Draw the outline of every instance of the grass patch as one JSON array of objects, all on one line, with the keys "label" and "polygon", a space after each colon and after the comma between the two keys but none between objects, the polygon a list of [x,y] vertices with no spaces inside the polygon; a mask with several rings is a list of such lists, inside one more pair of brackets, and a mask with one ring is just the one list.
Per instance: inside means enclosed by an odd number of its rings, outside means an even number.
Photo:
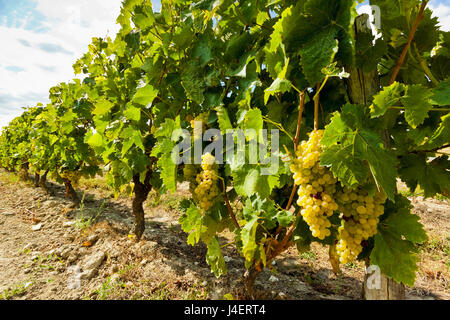
[{"label": "grass patch", "polygon": [[32,286],[32,282],[28,282],[26,283],[16,284],[0,293],[0,300],[9,300],[15,297],[21,296]]},{"label": "grass patch", "polygon": [[82,197],[79,209],[80,211],[80,216],[75,223],[75,227],[83,231],[84,231],[93,224],[98,217],[102,214],[105,206],[106,200],[103,201],[99,209],[88,217],[85,217],[85,210],[84,206],[85,196],[85,192]]},{"label": "grass patch", "polygon": [[311,260],[315,260],[317,257],[315,253],[311,251],[303,253],[302,253],[298,256],[302,259]]},{"label": "grass patch", "polygon": [[113,191],[113,189],[107,184],[105,179],[101,176],[97,176],[94,178],[88,178],[82,177],[79,182],[79,185],[88,189],[98,189],[106,191]]}]

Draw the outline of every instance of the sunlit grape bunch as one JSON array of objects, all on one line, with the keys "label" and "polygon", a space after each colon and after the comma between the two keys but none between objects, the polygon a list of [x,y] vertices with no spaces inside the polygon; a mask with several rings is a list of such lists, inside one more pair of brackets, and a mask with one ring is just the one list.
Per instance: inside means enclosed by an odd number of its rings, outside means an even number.
[{"label": "sunlit grape bunch", "polygon": [[185,180],[189,182],[189,189],[192,194],[194,194],[194,191],[197,186],[197,184],[196,179],[199,172],[201,170],[200,165],[190,164],[185,164],[183,169],[183,173]]},{"label": "sunlit grape bunch", "polygon": [[65,170],[60,174],[61,178],[69,180],[73,186],[77,186],[79,183],[80,178],[81,180],[81,176],[79,172],[77,171],[73,171]]},{"label": "sunlit grape bunch", "polygon": [[198,185],[195,189],[194,193],[197,201],[202,209],[205,211],[209,210],[213,205],[217,197],[220,193],[218,186],[218,166],[215,161],[215,157],[208,153],[202,156],[202,162],[201,166],[202,170],[196,177],[196,181]]},{"label": "sunlit grape bunch", "polygon": [[336,191],[336,185],[337,181],[332,174],[327,168],[320,166],[319,160],[322,150],[320,142],[323,136],[323,130],[318,130],[310,133],[310,137],[308,141],[303,141],[296,151],[296,157],[290,167],[291,170],[294,174],[294,178],[295,184],[299,185],[298,194],[299,197],[297,203],[301,208],[301,215],[305,221],[309,226],[313,236],[322,240],[331,234],[330,228],[331,226],[329,219],[338,208],[337,204],[333,198]]},{"label": "sunlit grape bunch", "polygon": [[377,226],[379,221],[379,217],[384,213],[384,204],[387,198],[385,192],[377,192],[372,197],[365,189],[359,188],[352,190],[346,188],[338,192],[336,197],[339,204],[339,208],[342,213],[342,222],[339,228],[339,241],[336,247],[337,254],[341,263],[345,264],[354,260],[362,251],[364,242],[377,233]]}]

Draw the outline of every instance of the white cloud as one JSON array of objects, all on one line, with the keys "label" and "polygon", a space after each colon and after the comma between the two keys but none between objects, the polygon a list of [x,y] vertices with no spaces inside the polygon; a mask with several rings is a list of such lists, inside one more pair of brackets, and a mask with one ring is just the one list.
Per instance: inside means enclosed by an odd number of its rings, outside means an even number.
[{"label": "white cloud", "polygon": [[[20,27],[6,27],[6,17],[0,18],[4,23],[0,27],[0,37],[5,45],[0,51],[0,128],[22,112],[21,107],[32,106],[39,102],[48,103],[48,89],[61,82],[70,80],[74,78],[72,64],[86,52],[87,48],[93,37],[103,37],[107,35],[113,37],[120,28],[116,23],[116,19],[120,11],[121,0],[79,0],[71,2],[56,0],[37,0],[37,10],[46,17],[41,23],[47,30],[42,33],[24,29],[30,16],[20,17]],[[15,70],[11,67],[21,68]]]},{"label": "white cloud", "polygon": [[434,16],[438,17],[440,26],[442,31],[450,31],[450,4],[446,5],[443,3],[437,3],[437,1],[431,1],[429,5],[429,7],[433,12],[433,16]]}]

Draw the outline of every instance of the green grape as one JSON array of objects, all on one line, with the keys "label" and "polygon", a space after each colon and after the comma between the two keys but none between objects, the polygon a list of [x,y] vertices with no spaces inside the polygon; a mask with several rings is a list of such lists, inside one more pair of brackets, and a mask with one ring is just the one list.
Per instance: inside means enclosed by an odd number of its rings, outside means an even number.
[{"label": "green grape", "polygon": [[196,178],[199,172],[200,167],[199,165],[191,164],[185,164],[183,170],[183,174],[185,178],[185,180],[189,182],[189,188],[190,192],[194,195],[194,191],[197,186]]},{"label": "green grape", "polygon": [[78,172],[65,170],[60,174],[61,178],[69,180],[73,186],[77,186],[78,185],[81,178],[81,174]]},{"label": "green grape", "polygon": [[364,241],[366,241],[377,233],[377,226],[379,221],[379,217],[384,213],[384,209],[383,205],[387,198],[384,192],[377,192],[374,196],[370,196],[366,190],[359,187],[355,190],[345,188],[341,191],[337,193],[337,199],[339,203],[339,208],[342,213],[342,220],[341,225],[338,230],[339,232],[339,239],[336,250],[340,262],[344,264],[355,260],[362,250]]},{"label": "green grape", "polygon": [[218,167],[215,162],[215,158],[209,153],[202,156],[202,162],[201,166],[202,170],[196,177],[196,181],[198,184],[194,191],[194,195],[196,196],[196,200],[204,211],[208,210],[213,206],[216,199],[220,193],[218,186],[218,180],[219,180],[217,171]]},{"label": "green grape", "polygon": [[320,166],[319,160],[322,150],[320,143],[323,135],[323,130],[311,132],[309,141],[303,141],[296,151],[296,158],[291,165],[290,169],[294,174],[294,178],[295,184],[299,185],[298,194],[299,197],[297,203],[301,208],[301,214],[304,220],[309,226],[313,236],[322,240],[331,234],[330,228],[331,226],[329,219],[338,208],[337,204],[333,198],[336,188],[337,181],[333,176],[329,169]]}]

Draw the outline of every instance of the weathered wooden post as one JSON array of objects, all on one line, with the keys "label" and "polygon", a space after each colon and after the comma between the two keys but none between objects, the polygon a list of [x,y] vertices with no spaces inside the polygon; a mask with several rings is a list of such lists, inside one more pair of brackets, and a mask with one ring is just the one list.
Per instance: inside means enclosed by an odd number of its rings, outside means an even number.
[{"label": "weathered wooden post", "polygon": [[[380,272],[377,266],[370,266],[370,261],[366,261],[366,273],[363,285],[362,295],[363,299],[370,300],[401,300],[405,299],[405,286],[396,282]],[[351,75],[347,80],[347,90],[350,101],[354,104],[361,104],[367,107],[371,102],[373,95],[377,93],[380,89],[380,82],[377,69],[366,72],[358,68],[351,66],[347,66],[346,71]],[[355,20],[355,30],[356,36],[360,33],[372,33],[368,14],[359,15]]]}]

